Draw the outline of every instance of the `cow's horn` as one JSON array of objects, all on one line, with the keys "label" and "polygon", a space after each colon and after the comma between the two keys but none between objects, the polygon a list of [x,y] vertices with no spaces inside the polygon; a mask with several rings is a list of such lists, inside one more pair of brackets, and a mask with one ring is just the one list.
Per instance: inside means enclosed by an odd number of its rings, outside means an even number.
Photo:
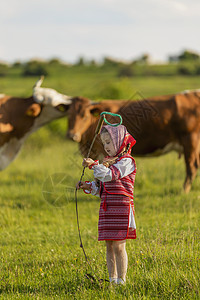
[{"label": "cow's horn", "polygon": [[44,78],[43,74],[38,81],[37,79],[37,81],[33,87],[33,98],[34,98],[36,102],[41,103],[44,101],[44,96],[39,93],[38,92],[38,87],[39,89],[44,79]]},{"label": "cow's horn", "polygon": [[33,88],[37,88],[40,87],[44,79],[44,75],[42,75],[39,80],[37,80],[34,86],[33,87]]}]

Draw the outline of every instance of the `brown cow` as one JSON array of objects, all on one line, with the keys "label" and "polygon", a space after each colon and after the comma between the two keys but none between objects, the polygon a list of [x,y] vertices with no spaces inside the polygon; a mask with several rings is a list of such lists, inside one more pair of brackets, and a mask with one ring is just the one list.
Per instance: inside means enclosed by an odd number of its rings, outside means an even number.
[{"label": "brown cow", "polygon": [[0,170],[2,170],[10,164],[16,156],[27,137],[39,128],[49,122],[55,119],[66,116],[71,100],[67,96],[63,95],[52,89],[42,88],[40,86],[42,82],[43,78],[41,78],[34,87],[32,96],[28,98],[20,98],[2,95],[0,95]]},{"label": "brown cow", "polygon": [[[184,185],[185,192],[189,192],[191,187],[192,182],[196,175],[200,162],[200,89],[193,91],[187,91],[176,94],[150,98],[138,101],[127,101],[105,100],[100,103],[92,104],[90,100],[83,98],[74,98],[68,112],[69,118],[68,137],[76,141],[80,142],[80,149],[83,155],[86,156],[90,145],[93,138],[95,129],[99,118],[99,114],[103,111],[107,111],[121,114],[123,119],[123,123],[127,128],[129,132],[133,135],[137,142],[133,149],[132,154],[135,156],[159,156],[173,150],[184,154],[186,167],[186,177]],[[94,159],[99,158],[101,154],[105,154],[99,138],[95,142],[91,156]],[[119,120],[112,120],[115,122]]]}]

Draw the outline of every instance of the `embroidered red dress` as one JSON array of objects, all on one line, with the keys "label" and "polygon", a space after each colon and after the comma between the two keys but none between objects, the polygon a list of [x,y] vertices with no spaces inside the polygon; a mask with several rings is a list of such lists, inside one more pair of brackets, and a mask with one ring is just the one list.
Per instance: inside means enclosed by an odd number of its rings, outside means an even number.
[{"label": "embroidered red dress", "polygon": [[134,185],[136,170],[136,166],[134,158],[130,155],[131,149],[136,143],[135,139],[129,134],[123,124],[116,127],[104,126],[110,135],[116,151],[116,157],[120,154],[124,148],[128,147],[128,152],[123,155],[115,161],[116,162],[107,168],[102,164],[95,163],[90,167],[94,172],[94,177],[101,181],[100,190],[95,186],[96,192],[92,192],[92,186],[95,185],[95,181],[91,183],[91,188],[90,192],[94,195],[100,194],[101,200],[99,215],[98,232],[99,234],[98,239],[99,241],[106,240],[113,240],[136,239],[136,229],[134,215],[134,206],[133,199]]},{"label": "embroidered red dress", "polygon": [[[101,183],[101,187],[100,191],[101,201],[99,213],[99,217],[98,230],[99,235],[98,240],[113,240],[136,239],[136,229],[129,227],[130,208],[132,208],[134,214],[133,192],[134,188],[134,184],[136,171],[136,166],[132,173],[127,176],[120,178],[120,173],[117,167],[113,165],[109,167],[112,173],[112,181]],[[135,165],[135,161],[128,153],[117,160],[117,162],[126,157],[131,158]]]}]

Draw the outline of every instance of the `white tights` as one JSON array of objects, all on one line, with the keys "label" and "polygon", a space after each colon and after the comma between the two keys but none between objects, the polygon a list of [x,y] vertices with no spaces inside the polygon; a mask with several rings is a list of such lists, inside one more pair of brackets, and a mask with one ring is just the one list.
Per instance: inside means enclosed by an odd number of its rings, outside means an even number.
[{"label": "white tights", "polygon": [[123,241],[106,241],[107,253],[107,264],[109,275],[110,281],[115,281],[112,279],[117,279],[118,277],[118,281],[121,280],[125,282],[126,278],[127,269],[128,263],[128,259],[125,246],[126,246],[126,240],[121,240]]}]

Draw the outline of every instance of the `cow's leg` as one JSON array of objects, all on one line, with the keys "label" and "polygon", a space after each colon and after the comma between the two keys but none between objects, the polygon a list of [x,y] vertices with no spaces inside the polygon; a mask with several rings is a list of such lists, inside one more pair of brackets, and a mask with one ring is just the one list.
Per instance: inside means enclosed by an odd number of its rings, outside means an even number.
[{"label": "cow's leg", "polygon": [[197,173],[198,168],[200,163],[199,151],[200,143],[200,138],[199,134],[195,133],[188,135],[184,138],[183,142],[184,150],[184,154],[186,166],[186,178],[184,184],[184,190],[187,194],[190,191],[192,183]]}]

